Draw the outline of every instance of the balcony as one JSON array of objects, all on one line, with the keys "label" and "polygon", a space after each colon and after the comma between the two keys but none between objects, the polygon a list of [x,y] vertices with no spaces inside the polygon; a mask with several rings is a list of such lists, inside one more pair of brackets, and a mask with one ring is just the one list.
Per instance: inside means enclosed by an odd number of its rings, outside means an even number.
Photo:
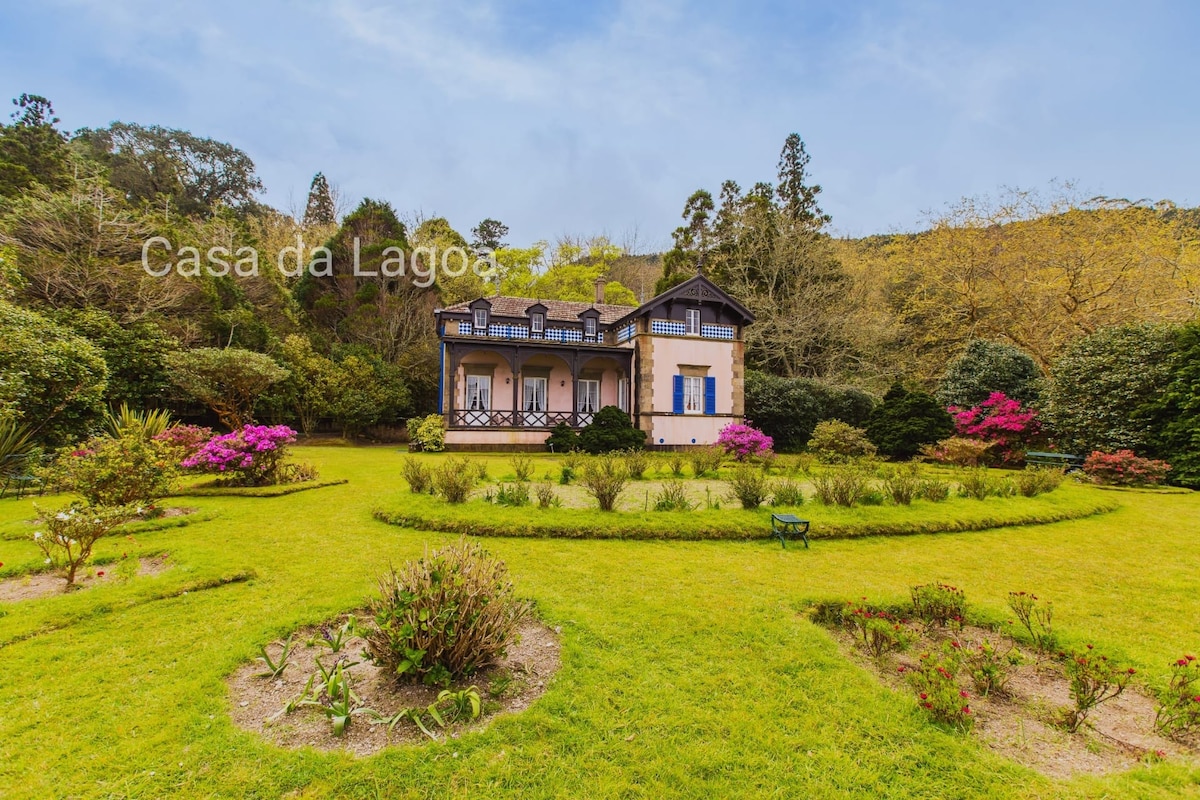
[{"label": "balcony", "polygon": [[516,428],[542,430],[552,428],[564,422],[574,428],[581,428],[589,424],[594,416],[594,412],[501,410],[455,409],[450,412],[449,427],[453,429],[507,429]]}]

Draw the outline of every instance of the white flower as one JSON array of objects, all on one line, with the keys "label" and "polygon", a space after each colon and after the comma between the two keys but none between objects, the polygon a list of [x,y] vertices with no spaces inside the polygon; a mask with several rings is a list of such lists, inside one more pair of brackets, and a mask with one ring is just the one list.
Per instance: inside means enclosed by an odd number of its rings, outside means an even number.
[{"label": "white flower", "polygon": [[43,538],[43,535],[41,531],[38,531],[34,532],[33,537],[35,540],[39,540]]},{"label": "white flower", "polygon": [[136,509],[135,513],[139,516],[143,514],[145,510],[140,506],[139,505]]},{"label": "white flower", "polygon": [[59,512],[56,514],[56,518],[60,521],[68,521],[70,518],[67,513],[63,512]]},{"label": "white flower", "polygon": [[45,560],[45,564],[51,564],[52,562],[50,558],[46,558]]}]

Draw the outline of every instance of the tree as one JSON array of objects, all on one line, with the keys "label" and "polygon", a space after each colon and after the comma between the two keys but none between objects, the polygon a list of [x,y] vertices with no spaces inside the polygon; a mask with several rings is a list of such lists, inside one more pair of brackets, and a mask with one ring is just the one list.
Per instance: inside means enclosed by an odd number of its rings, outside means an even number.
[{"label": "tree", "polygon": [[1200,325],[1190,324],[1176,329],[1173,333],[1174,353],[1169,365],[1169,380],[1161,393],[1150,400],[1136,416],[1153,422],[1149,442],[1151,454],[1172,464],[1169,476],[1171,483],[1195,489],[1200,487]]},{"label": "tree", "polygon": [[131,200],[160,205],[181,215],[210,216],[223,205],[247,212],[256,208],[255,195],[264,189],[252,161],[246,153],[230,144],[194,135],[187,131],[115,121],[105,129],[83,129],[76,134],[76,141],[94,159],[108,168],[109,180]]},{"label": "tree", "polygon": [[938,388],[937,397],[944,405],[968,408],[982,405],[993,393],[1000,392],[1013,399],[1026,404],[1036,401],[1039,393],[1038,382],[1043,375],[1032,357],[1012,345],[975,338],[969,342],[965,350],[949,364]]},{"label": "tree", "polygon": [[509,228],[497,219],[486,218],[471,230],[473,238],[472,246],[477,252],[486,250],[495,251],[508,246],[503,240],[509,232]]},{"label": "tree", "polygon": [[711,194],[702,189],[694,193],[686,200],[682,217],[687,223],[673,231],[674,248],[663,255],[663,273],[655,287],[655,293],[659,294],[688,279],[703,269],[710,236],[710,216],[715,207]]},{"label": "tree", "polygon": [[103,399],[107,381],[107,369],[100,350],[82,337],[36,313],[0,299],[0,418],[23,424],[44,444],[58,445],[86,435],[90,427],[103,414]]},{"label": "tree", "polygon": [[271,386],[287,377],[289,373],[267,355],[237,348],[200,348],[170,354],[167,358],[167,368],[172,381],[187,394],[209,407],[228,428],[237,430],[254,421],[253,415],[256,399]]},{"label": "tree", "polygon": [[331,410],[335,420],[341,427],[345,438],[357,437],[367,428],[382,424],[396,424],[409,411],[411,396],[401,370],[394,365],[386,363],[373,353],[352,350],[342,355],[337,364],[332,395]]},{"label": "tree", "polygon": [[338,367],[333,360],[317,352],[308,338],[297,334],[291,334],[280,344],[278,361],[290,374],[276,385],[273,392],[295,415],[305,436],[312,436],[321,418],[332,415],[341,379]]},{"label": "tree", "polygon": [[792,224],[811,230],[819,230],[831,221],[831,217],[823,213],[817,203],[817,197],[822,191],[821,185],[808,183],[807,169],[810,157],[800,136],[795,132],[786,137],[778,165],[778,183],[776,191],[783,217]]},{"label": "tree", "polygon": [[422,221],[413,232],[411,239],[414,255],[420,258],[424,271],[433,270],[436,275],[436,284],[440,292],[442,303],[446,305],[474,299],[488,294],[488,287],[485,279],[476,273],[472,249],[461,234],[456,231],[445,218],[437,217]]},{"label": "tree", "polygon": [[1147,412],[1171,384],[1175,343],[1171,329],[1165,325],[1139,324],[1108,327],[1071,343],[1053,366],[1047,394],[1044,416],[1052,437],[1060,449],[1085,455],[1095,450],[1110,452],[1126,449],[1144,453],[1154,437],[1156,422]]},{"label": "tree", "polygon": [[124,403],[135,409],[151,408],[162,404],[172,385],[166,369],[166,355],[178,349],[178,342],[153,321],[145,319],[121,324],[110,313],[94,308],[64,310],[55,316],[58,322],[85,337],[100,350],[107,366],[108,377],[104,400],[109,407],[116,407]]},{"label": "tree", "polygon": [[18,108],[11,116],[14,122],[9,126],[0,125],[0,198],[16,196],[37,183],[55,190],[66,186],[70,174],[68,153],[65,137],[56,127],[59,121],[49,100],[39,95],[22,94],[11,102]]},{"label": "tree", "polygon": [[303,219],[304,226],[320,226],[336,224],[336,210],[329,184],[323,173],[318,172],[311,181]]},{"label": "tree", "polygon": [[917,455],[922,445],[935,443],[951,435],[955,431],[952,419],[945,409],[932,395],[917,390],[909,391],[897,382],[885,395],[881,403],[873,412],[866,428],[868,437],[884,455],[898,459],[909,459]]}]

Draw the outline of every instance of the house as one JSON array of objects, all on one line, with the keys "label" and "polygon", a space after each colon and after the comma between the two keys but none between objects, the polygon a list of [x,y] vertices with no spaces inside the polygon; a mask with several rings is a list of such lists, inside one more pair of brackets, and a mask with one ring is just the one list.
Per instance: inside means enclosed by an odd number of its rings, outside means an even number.
[{"label": "house", "polygon": [[648,448],[675,449],[714,443],[722,427],[742,420],[744,409],[744,331],[754,315],[706,278],[699,274],[637,307],[602,303],[604,280],[597,281],[594,304],[502,296],[475,299],[435,311],[440,339],[439,410],[447,421],[447,449],[542,449],[552,427],[564,422],[577,429],[587,425],[601,407],[614,405],[630,414],[636,426],[646,432]]}]

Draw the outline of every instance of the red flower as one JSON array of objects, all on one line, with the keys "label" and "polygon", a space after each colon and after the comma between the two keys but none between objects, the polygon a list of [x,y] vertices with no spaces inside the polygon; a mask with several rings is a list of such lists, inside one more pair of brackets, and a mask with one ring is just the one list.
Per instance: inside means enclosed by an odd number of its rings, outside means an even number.
[{"label": "red flower", "polygon": [[101,570],[96,573],[97,575],[97,577],[103,577],[105,574],[105,572]]},{"label": "red flower", "polygon": [[965,715],[969,715],[971,712],[969,706],[963,706],[962,709],[962,713]]},{"label": "red flower", "polygon": [[1127,670],[1128,674],[1132,675],[1136,674],[1136,670],[1134,668],[1130,668]]},{"label": "red flower", "polygon": [[1197,658],[1193,655],[1185,655],[1186,661],[1191,662],[1193,661]]},{"label": "red flower", "polygon": [[960,693],[959,693],[962,698],[967,698],[970,696],[969,693],[964,690],[960,690]]},{"label": "red flower", "polygon": [[1177,666],[1185,667],[1190,663],[1185,659],[1181,658],[1175,662]]},{"label": "red flower", "polygon": [[920,699],[923,700],[927,700],[928,696],[927,694],[923,692],[919,694]]}]

